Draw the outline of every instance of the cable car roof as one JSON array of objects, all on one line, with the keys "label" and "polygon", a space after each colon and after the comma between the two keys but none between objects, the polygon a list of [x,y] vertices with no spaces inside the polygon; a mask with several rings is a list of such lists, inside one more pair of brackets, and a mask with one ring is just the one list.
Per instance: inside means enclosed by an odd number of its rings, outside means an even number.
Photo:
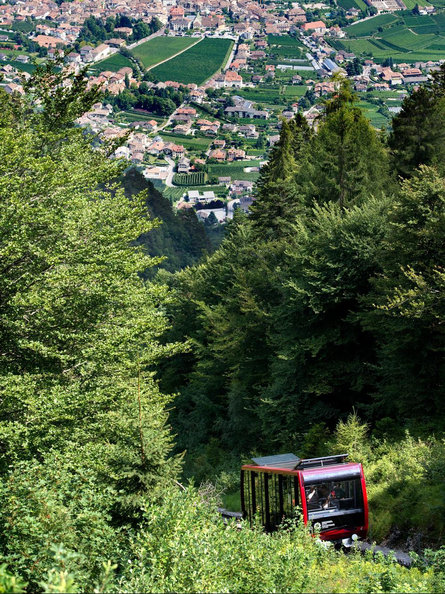
[{"label": "cable car roof", "polygon": [[285,454],[252,458],[253,462],[260,467],[267,467],[280,468],[292,470],[296,469],[303,470],[316,467],[318,468],[328,466],[336,465],[341,463],[345,463],[348,454],[333,455],[329,456],[306,459],[302,459],[291,453],[287,453]]},{"label": "cable car roof", "polygon": [[294,470],[300,462],[300,458],[291,453],[277,455],[262,457],[252,458],[256,465],[263,467],[283,468],[284,469]]}]

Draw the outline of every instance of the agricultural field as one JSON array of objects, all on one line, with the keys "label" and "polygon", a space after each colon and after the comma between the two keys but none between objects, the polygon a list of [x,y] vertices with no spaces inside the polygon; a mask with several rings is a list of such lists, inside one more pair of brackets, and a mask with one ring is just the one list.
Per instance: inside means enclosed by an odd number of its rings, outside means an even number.
[{"label": "agricultural field", "polygon": [[252,88],[236,90],[233,94],[241,96],[246,99],[252,101],[256,103],[275,103],[275,101],[284,101],[284,98],[280,97],[280,87],[270,88],[259,87],[257,88]]},{"label": "agricultural field", "polygon": [[14,39],[15,33],[11,31],[3,30],[2,26],[0,26],[0,34],[7,37],[12,40]]},{"label": "agricultural field", "polygon": [[[35,30],[36,25],[35,21],[25,20],[27,21],[15,21],[10,25],[3,25],[0,27],[5,27],[13,31],[19,32],[27,34]],[[48,24],[54,26],[55,24],[48,21]]]},{"label": "agricultural field", "polygon": [[206,38],[180,55],[157,66],[152,71],[153,75],[158,79],[162,81],[171,80],[181,83],[186,84],[194,83],[199,85],[203,83],[223,67],[229,57],[233,44],[233,40],[218,38]]},{"label": "agricultural field", "polygon": [[279,35],[269,34],[267,41],[269,45],[287,46],[292,47],[300,47],[304,48],[304,46],[298,38],[288,35]]},{"label": "agricultural field", "polygon": [[429,2],[424,0],[419,1],[418,3],[417,0],[404,0],[404,3],[408,11],[409,10],[413,10],[417,4],[422,7],[434,5],[438,6],[440,5],[440,1],[439,3],[435,3],[434,0]]},{"label": "agricultural field", "polygon": [[7,60],[9,61],[4,62],[9,64],[18,70],[24,72],[31,74],[33,73],[36,67],[34,64],[30,63],[24,64],[20,62],[13,60]]},{"label": "agricultural field", "polygon": [[289,35],[268,35],[268,43],[269,47],[268,52],[268,57],[279,59],[286,58],[295,60],[296,59],[304,59],[307,50],[300,40]]},{"label": "agricultural field", "polygon": [[122,111],[115,115],[115,119],[121,122],[126,123],[130,123],[136,121],[143,121],[154,120],[159,123],[163,122],[167,118],[154,114],[148,113],[144,111],[132,110]]},{"label": "agricultural field", "polygon": [[307,86],[303,85],[289,85],[284,87],[283,88],[283,93],[287,100],[295,98],[297,99],[301,97],[305,94],[307,90]]},{"label": "agricultural field", "polygon": [[173,177],[173,184],[180,186],[193,186],[204,185],[206,182],[206,173],[202,172],[195,172],[187,174],[183,173],[176,173]]},{"label": "agricultural field", "polygon": [[239,180],[256,181],[259,176],[259,172],[248,172],[244,171],[244,168],[249,167],[259,167],[261,161],[257,160],[251,161],[235,161],[230,163],[218,164],[213,164],[208,166],[208,172],[210,177],[214,176],[219,177],[230,176],[234,180]]},{"label": "agricultural field", "polygon": [[346,10],[350,9],[351,8],[357,8],[360,10],[365,10],[366,8],[366,4],[362,1],[364,0],[338,0],[338,5]]},{"label": "agricultural field", "polygon": [[179,52],[184,50],[198,41],[198,38],[182,37],[176,36],[172,37],[164,36],[160,36],[149,40],[142,44],[136,47],[132,51],[134,56],[140,59],[145,68],[150,68],[161,62],[170,58]]},{"label": "agricultural field", "polygon": [[406,11],[396,14],[383,14],[358,24],[352,25],[346,28],[350,39],[345,38],[331,42],[336,49],[344,49],[362,57],[369,56],[380,62],[389,57],[393,58],[394,62],[411,62],[445,59],[445,11],[434,15],[414,15],[410,12]]},{"label": "agricultural field", "polygon": [[124,67],[128,67],[133,68],[133,64],[130,60],[119,53],[117,53],[112,55],[101,61],[95,63],[88,67],[91,74],[98,74],[105,71],[117,72],[119,70]]},{"label": "agricultural field", "polygon": [[345,30],[349,37],[354,37],[369,36],[377,32],[379,27],[383,28],[395,23],[398,21],[398,17],[393,14],[381,14],[371,19],[348,26]]},{"label": "agricultural field", "polygon": [[384,128],[388,127],[390,122],[390,118],[383,114],[379,112],[380,106],[374,104],[364,100],[359,100],[356,105],[361,109],[362,109],[365,115],[370,121],[372,126],[378,129]]},{"label": "agricultural field", "polygon": [[174,142],[177,144],[181,144],[185,149],[202,152],[206,152],[212,142],[212,139],[207,137],[197,137],[190,135],[186,135],[170,134],[167,132],[161,132],[160,136],[164,141],[169,142]]}]

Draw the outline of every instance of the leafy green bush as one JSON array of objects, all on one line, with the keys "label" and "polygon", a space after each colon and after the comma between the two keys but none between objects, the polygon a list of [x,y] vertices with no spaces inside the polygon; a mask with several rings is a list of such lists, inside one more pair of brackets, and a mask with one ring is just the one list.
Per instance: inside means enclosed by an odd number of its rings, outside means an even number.
[{"label": "leafy green bush", "polygon": [[402,438],[390,441],[379,436],[369,435],[367,425],[361,422],[355,412],[344,422],[340,421],[329,448],[336,453],[349,452],[351,460],[361,462],[364,467],[367,486],[370,515],[370,537],[378,543],[389,534],[392,528],[396,527],[406,536],[411,528],[415,528],[428,540],[437,541],[445,528],[445,495],[443,491],[443,483],[445,479],[445,441],[432,437],[427,440],[415,439],[407,431]]}]

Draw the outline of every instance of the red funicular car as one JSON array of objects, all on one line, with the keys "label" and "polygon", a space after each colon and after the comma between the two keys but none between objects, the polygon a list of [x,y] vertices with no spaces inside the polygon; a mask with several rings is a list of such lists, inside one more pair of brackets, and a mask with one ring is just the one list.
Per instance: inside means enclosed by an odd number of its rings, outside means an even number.
[{"label": "red funicular car", "polygon": [[291,453],[252,459],[255,464],[243,466],[241,470],[241,501],[243,517],[252,523],[255,516],[259,517],[266,530],[274,531],[284,518],[291,518],[301,513],[305,523],[320,534],[321,540],[334,541],[349,547],[356,538],[366,538],[368,530],[368,509],[365,479],[361,463],[346,463],[347,454],[309,459],[301,459]]}]

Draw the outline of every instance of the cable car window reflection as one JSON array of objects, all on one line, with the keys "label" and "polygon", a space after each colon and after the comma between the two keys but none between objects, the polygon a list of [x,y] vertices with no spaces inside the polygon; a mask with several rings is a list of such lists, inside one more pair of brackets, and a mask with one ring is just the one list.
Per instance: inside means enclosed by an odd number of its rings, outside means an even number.
[{"label": "cable car window reflection", "polygon": [[363,499],[360,479],[355,479],[351,480],[330,481],[319,483],[305,484],[305,492],[308,511],[310,517],[312,512],[324,510],[334,511],[359,510],[363,509]]}]

